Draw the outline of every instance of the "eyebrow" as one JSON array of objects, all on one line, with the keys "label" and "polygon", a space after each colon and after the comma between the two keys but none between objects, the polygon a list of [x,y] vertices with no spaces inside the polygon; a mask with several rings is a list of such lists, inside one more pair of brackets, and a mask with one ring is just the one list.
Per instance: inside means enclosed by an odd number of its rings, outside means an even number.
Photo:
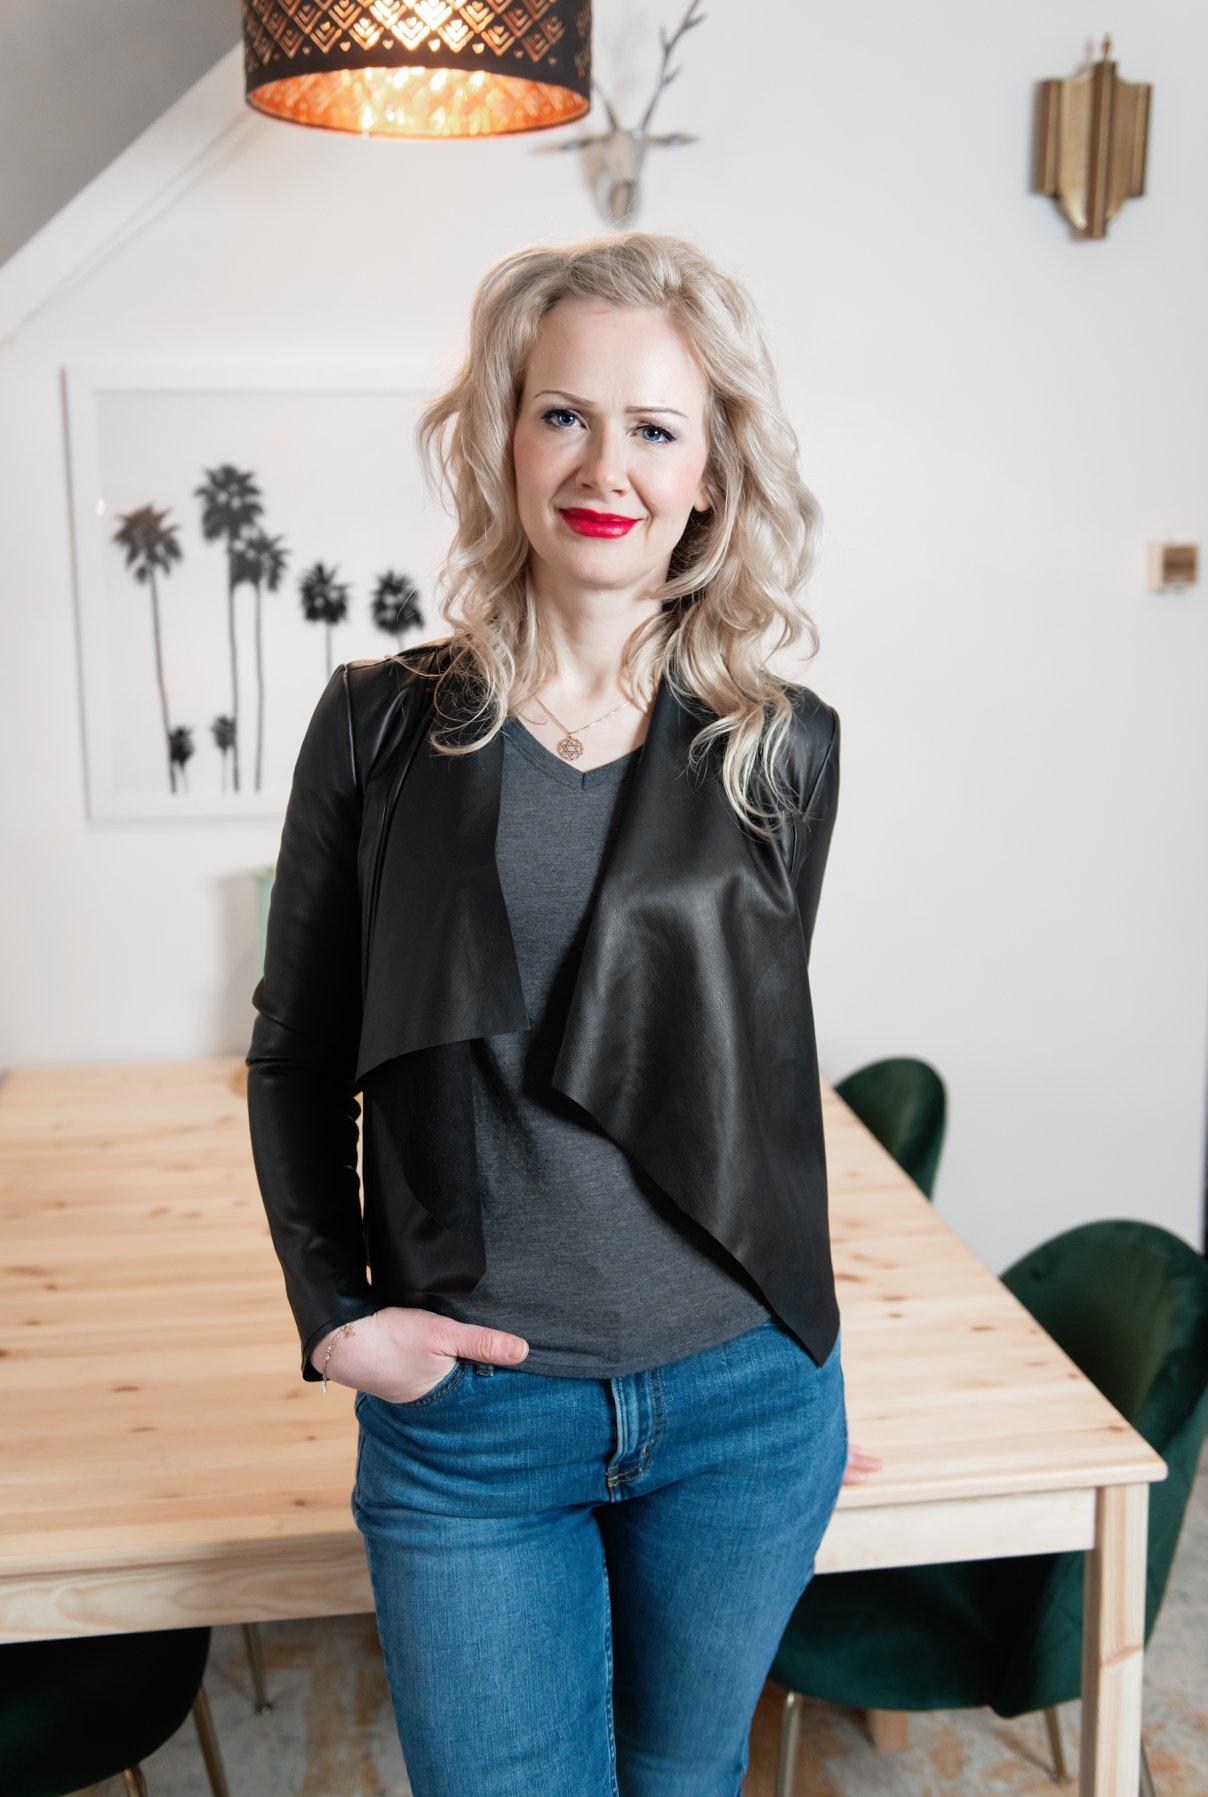
[{"label": "eyebrow", "polygon": [[[548,395],[564,398],[587,410],[592,410],[591,403],[564,390],[556,389],[545,389],[534,395],[535,399]],[[630,413],[662,412],[686,419],[686,414],[673,408],[655,405],[648,406],[632,406],[625,409]]]}]

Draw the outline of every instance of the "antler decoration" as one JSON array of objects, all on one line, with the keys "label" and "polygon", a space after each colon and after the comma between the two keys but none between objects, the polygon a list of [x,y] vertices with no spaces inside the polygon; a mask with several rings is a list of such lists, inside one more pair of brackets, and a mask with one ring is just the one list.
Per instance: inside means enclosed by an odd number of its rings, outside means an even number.
[{"label": "antler decoration", "polygon": [[675,147],[700,141],[696,135],[680,132],[653,135],[649,128],[660,97],[680,70],[670,66],[672,53],[687,32],[704,21],[704,15],[696,16],[700,0],[691,0],[679,25],[670,36],[660,26],[661,58],[657,85],[638,126],[623,127],[611,102],[595,80],[591,83],[604,105],[610,129],[548,147],[557,150],[592,151],[590,178],[597,205],[606,222],[623,229],[630,226],[636,218],[640,196],[640,180],[647,150],[652,146]]}]

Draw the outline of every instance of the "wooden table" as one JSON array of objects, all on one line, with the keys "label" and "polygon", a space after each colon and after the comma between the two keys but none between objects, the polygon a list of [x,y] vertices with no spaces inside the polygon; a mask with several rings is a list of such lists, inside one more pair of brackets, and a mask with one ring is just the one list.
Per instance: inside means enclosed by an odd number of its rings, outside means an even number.
[{"label": "wooden table", "polygon": [[[364,1548],[350,1511],[356,1436],[351,1390],[302,1382],[295,1337],[251,1164],[241,1058],[13,1068],[0,1085],[0,1356],[0,1641],[373,1611]],[[959,1239],[833,1092],[823,1091],[851,1438],[885,1463],[864,1485],[845,1486],[818,1558],[818,1572],[1087,1549],[1080,1792],[1135,1797],[1138,1781],[1148,1482],[1165,1476],[1165,1466]]]}]

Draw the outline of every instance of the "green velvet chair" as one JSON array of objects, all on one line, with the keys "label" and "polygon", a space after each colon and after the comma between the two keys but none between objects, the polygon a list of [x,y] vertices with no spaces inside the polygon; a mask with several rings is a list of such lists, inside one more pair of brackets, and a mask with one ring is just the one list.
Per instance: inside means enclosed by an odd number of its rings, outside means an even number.
[{"label": "green velvet chair", "polygon": [[[801,1694],[872,1711],[929,1711],[988,1706],[1004,1718],[1044,1709],[1058,1777],[1066,1775],[1056,1706],[1080,1696],[1083,1553],[1069,1552],[999,1560],[827,1575],[811,1580],[794,1612],[769,1676],[786,1691],[778,1797],[791,1797]],[[1027,1254],[1001,1277],[1046,1331],[1167,1463],[1167,1479],[1149,1486],[1146,1642],[1150,1638],[1165,1591],[1208,1419],[1208,1264],[1185,1240],[1142,1221],[1110,1220],[1074,1227]],[[1153,1790],[1142,1748],[1142,1793]]]},{"label": "green velvet chair", "polygon": [[192,1708],[213,1797],[230,1797],[202,1680],[212,1639],[209,1626],[0,1644],[0,1790],[4,1797],[62,1797],[120,1775],[131,1797],[141,1797],[148,1790],[139,1763],[160,1748],[181,1726]]},{"label": "green velvet chair", "polygon": [[944,1137],[946,1118],[946,1093],[941,1077],[928,1063],[909,1057],[892,1057],[873,1062],[853,1072],[835,1086],[836,1092],[919,1187],[930,1199]]}]

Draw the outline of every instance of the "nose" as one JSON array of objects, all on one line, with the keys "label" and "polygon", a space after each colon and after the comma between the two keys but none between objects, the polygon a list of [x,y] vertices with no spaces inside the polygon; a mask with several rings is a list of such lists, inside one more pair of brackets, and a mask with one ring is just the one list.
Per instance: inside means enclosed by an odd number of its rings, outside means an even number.
[{"label": "nose", "polygon": [[609,427],[602,427],[585,440],[576,477],[577,484],[585,491],[595,490],[612,494],[627,491],[629,486],[625,441],[619,432]]}]

